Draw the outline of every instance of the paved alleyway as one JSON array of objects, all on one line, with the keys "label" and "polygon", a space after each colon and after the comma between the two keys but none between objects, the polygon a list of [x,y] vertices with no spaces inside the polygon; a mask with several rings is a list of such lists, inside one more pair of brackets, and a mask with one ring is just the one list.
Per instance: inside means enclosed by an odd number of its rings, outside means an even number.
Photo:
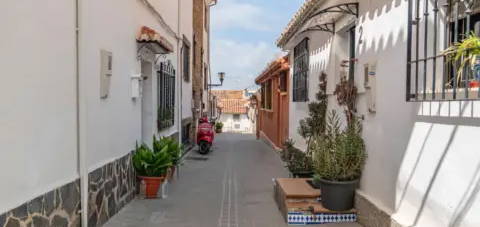
[{"label": "paved alleyway", "polygon": [[[159,226],[172,227],[281,227],[286,225],[275,204],[272,193],[272,178],[289,176],[277,156],[265,143],[255,140],[253,135],[230,134],[224,133],[217,136],[214,151],[206,156],[209,160],[187,160],[180,173],[180,178],[169,186],[168,199],[158,200],[135,200],[114,217],[106,226],[111,227],[155,227]],[[348,227],[357,225],[346,224],[348,225],[321,225],[325,227]],[[189,157],[201,157],[197,153],[192,153]]]}]

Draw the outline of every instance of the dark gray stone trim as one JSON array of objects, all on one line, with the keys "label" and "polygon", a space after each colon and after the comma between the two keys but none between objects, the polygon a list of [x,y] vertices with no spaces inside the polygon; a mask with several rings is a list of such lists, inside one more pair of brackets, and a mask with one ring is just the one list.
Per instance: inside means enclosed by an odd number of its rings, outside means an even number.
[{"label": "dark gray stone trim", "polygon": [[362,226],[367,227],[404,227],[399,224],[391,218],[389,214],[384,211],[371,202],[366,198],[358,193],[356,193],[355,200],[355,206],[357,210],[357,220]]},{"label": "dark gray stone trim", "polygon": [[136,176],[131,161],[133,152],[123,157],[105,165],[95,170],[89,174],[89,182],[88,225],[94,227],[101,226],[116,214],[135,197],[137,190]]},{"label": "dark gray stone trim", "polygon": [[35,198],[3,214],[0,214],[0,227],[17,227],[24,226],[47,227],[51,226],[60,227],[80,227],[80,183],[78,179],[73,182],[67,184],[63,186]]}]

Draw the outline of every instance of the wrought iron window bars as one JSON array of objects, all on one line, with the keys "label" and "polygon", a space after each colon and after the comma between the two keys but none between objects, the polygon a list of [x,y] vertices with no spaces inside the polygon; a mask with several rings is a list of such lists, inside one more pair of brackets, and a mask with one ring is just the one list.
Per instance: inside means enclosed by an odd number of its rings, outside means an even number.
[{"label": "wrought iron window bars", "polygon": [[[460,68],[460,64],[448,58],[442,51],[461,41],[474,30],[475,22],[480,22],[480,14],[477,15],[475,10],[480,7],[480,1],[474,0],[408,0],[408,21],[407,56],[406,101],[433,101],[456,100],[465,100],[480,99],[480,93],[477,88],[470,88],[469,83],[474,75],[474,71],[469,67]],[[459,74],[459,68],[463,73]],[[443,31],[443,36],[439,33]]]},{"label": "wrought iron window bars", "polygon": [[158,114],[157,123],[158,130],[162,130],[169,127],[173,126],[175,117],[174,118],[175,96],[175,78],[176,72],[172,64],[168,62],[161,62],[159,71],[157,71],[158,80],[157,89]]}]

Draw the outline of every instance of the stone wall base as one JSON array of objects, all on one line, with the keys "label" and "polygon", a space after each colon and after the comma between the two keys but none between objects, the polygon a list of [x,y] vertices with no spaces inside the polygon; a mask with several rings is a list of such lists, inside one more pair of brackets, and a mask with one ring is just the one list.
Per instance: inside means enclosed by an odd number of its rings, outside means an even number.
[{"label": "stone wall base", "polygon": [[78,179],[74,181],[40,196],[23,204],[18,207],[0,215],[0,227],[28,227],[32,226],[39,227],[49,226],[62,227],[77,227],[81,226],[80,209],[80,184]]},{"label": "stone wall base", "polygon": [[356,192],[355,201],[355,206],[357,210],[357,220],[362,226],[367,227],[404,227],[399,224],[391,218],[391,216],[384,211],[379,208],[374,204],[362,195]]},{"label": "stone wall base", "polygon": [[[0,227],[81,227],[81,206],[80,183],[79,179],[44,194],[32,200],[25,203],[20,206],[0,215]],[[99,168],[89,174],[89,201],[88,205],[89,221],[88,226],[96,227],[104,224],[135,197],[137,190],[137,183],[135,173],[131,162],[132,152],[125,156]]]},{"label": "stone wall base", "polygon": [[99,168],[89,174],[89,183],[88,226],[94,227],[103,225],[135,197],[137,190],[137,182],[135,172],[132,165],[132,152],[125,156]]}]

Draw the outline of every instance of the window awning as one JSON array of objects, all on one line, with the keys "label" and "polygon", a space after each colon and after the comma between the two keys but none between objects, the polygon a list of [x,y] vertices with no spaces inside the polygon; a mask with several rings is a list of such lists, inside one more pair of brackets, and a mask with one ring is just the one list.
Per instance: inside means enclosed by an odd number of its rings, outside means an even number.
[{"label": "window awning", "polygon": [[282,48],[297,34],[312,31],[320,31],[334,33],[336,32],[334,24],[342,15],[351,15],[358,18],[359,11],[358,13],[359,4],[358,0],[348,3],[344,3],[331,6],[322,9],[321,7],[324,5],[325,1],[321,0],[307,0],[301,8],[295,15],[277,40],[277,46]]},{"label": "window awning", "polygon": [[332,6],[321,10],[308,17],[310,24],[308,28],[302,30],[300,33],[311,31],[319,31],[328,32],[333,34],[336,32],[335,27],[335,22],[338,18],[343,15],[350,15],[354,16],[358,18],[358,9],[359,3],[345,3]]},{"label": "window awning", "polygon": [[155,52],[155,54],[165,54],[173,52],[174,48],[174,47],[169,41],[154,30],[146,26],[143,26],[138,34],[136,39],[138,44],[145,44],[139,47],[139,49],[140,49],[146,46],[144,45],[149,45],[151,50]]}]

